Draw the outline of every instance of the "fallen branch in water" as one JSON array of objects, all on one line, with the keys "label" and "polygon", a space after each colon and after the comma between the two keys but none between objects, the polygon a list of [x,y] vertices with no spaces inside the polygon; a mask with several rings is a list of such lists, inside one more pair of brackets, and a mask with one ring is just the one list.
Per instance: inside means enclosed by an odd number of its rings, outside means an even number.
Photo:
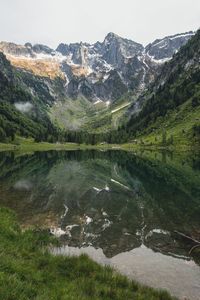
[{"label": "fallen branch in water", "polygon": [[176,231],[173,231],[183,237],[188,239],[194,242],[195,243],[200,244],[200,241],[197,240],[192,238],[191,237],[184,234],[180,232]]},{"label": "fallen branch in water", "polygon": [[200,247],[200,241],[197,240],[192,238],[191,237],[184,234],[180,232],[176,231],[174,231],[174,232],[183,237],[190,240],[191,241],[197,244],[198,245],[195,245],[190,249],[189,254],[191,254],[193,250],[199,247]]},{"label": "fallen branch in water", "polygon": [[191,254],[193,250],[199,247],[200,247],[200,244],[198,244],[194,246],[190,249],[189,254]]}]

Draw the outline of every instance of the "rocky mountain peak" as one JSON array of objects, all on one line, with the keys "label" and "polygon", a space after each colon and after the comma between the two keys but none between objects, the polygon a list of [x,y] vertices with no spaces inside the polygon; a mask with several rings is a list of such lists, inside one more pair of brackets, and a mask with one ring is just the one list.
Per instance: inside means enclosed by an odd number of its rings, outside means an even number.
[{"label": "rocky mountain peak", "polygon": [[116,40],[122,38],[120,36],[112,32],[109,32],[106,36],[104,40],[104,42],[107,41],[111,41],[115,39]]},{"label": "rocky mountain peak", "polygon": [[45,45],[39,44],[34,44],[36,45],[32,46],[32,50],[36,53],[39,53],[52,54],[53,51],[54,53],[54,50],[49,47]]},{"label": "rocky mountain peak", "polygon": [[0,51],[6,54],[8,54],[16,56],[32,56],[31,49],[25,46],[16,44],[11,42],[0,42]]},{"label": "rocky mountain peak", "polygon": [[175,53],[196,33],[192,31],[188,32],[187,32],[170,36],[167,36],[161,39],[156,39],[154,42],[147,45],[145,49],[146,53],[154,59],[159,60],[170,59],[173,55]]},{"label": "rocky mountain peak", "polygon": [[28,42],[23,45],[27,48],[32,49],[32,44],[29,42]]},{"label": "rocky mountain peak", "polygon": [[143,45],[140,44],[132,40],[126,38],[122,38],[122,37],[112,32],[110,32],[105,38],[103,44],[104,46],[109,45],[113,46],[113,45],[117,44],[119,48],[122,47],[126,50],[132,51],[133,52],[132,54],[134,55],[136,50],[138,52],[144,50]]},{"label": "rocky mountain peak", "polygon": [[[38,75],[48,75],[49,71],[44,73],[43,71],[44,67],[52,73],[54,77],[58,75],[65,79],[65,85],[66,91],[71,98],[81,92],[84,96],[92,101],[98,99],[111,102],[116,100],[116,95],[120,97],[126,91],[132,90],[137,94],[141,92],[155,78],[164,62],[171,59],[174,54],[195,34],[192,32],[188,32],[158,39],[148,45],[144,48],[141,44],[126,38],[123,38],[113,32],[109,32],[106,36],[103,42],[97,42],[94,44],[82,43],[59,44],[56,50],[44,45],[27,43],[23,46],[12,43],[0,42],[0,51],[4,52],[9,60],[17,67],[29,70]],[[38,74],[37,70],[41,70]]]}]

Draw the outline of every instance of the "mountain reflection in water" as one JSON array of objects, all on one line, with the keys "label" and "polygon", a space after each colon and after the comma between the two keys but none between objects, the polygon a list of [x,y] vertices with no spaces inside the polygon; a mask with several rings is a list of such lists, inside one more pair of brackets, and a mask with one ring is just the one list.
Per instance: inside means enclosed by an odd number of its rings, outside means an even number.
[{"label": "mountain reflection in water", "polygon": [[[188,255],[188,247],[184,242],[174,231],[176,230],[198,238],[200,234],[200,163],[198,155],[188,154],[183,157],[174,153],[140,153],[136,155],[120,151],[97,152],[93,151],[72,151],[68,152],[53,152],[37,153],[33,155],[16,156],[12,153],[0,153],[0,205],[9,207],[15,210],[19,218],[20,223],[25,227],[32,225],[50,228],[51,232],[60,238],[65,247],[92,249],[102,249],[103,260],[117,259],[118,255],[124,255],[124,261],[129,261],[128,265],[124,262],[126,270],[131,263],[124,253],[136,253],[133,257],[137,257],[137,250],[152,251],[150,256],[161,260],[160,253],[179,259],[183,259],[187,262],[192,259]],[[139,280],[139,276],[135,270],[135,277]],[[199,273],[199,266],[195,265],[197,269]]]}]

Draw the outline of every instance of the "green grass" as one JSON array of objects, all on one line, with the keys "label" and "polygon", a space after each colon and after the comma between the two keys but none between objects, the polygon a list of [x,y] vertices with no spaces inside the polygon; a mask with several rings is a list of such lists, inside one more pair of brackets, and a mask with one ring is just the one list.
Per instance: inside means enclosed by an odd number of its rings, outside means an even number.
[{"label": "green grass", "polygon": [[42,300],[74,300],[86,300],[110,299],[163,300],[173,299],[166,291],[157,291],[147,287],[142,286],[113,271],[110,267],[103,267],[94,262],[84,255],[77,257],[54,256],[47,251],[47,247],[51,244],[56,242],[48,234],[39,230],[32,231],[28,230],[24,232],[21,231],[13,213],[6,209],[0,207],[0,299],[5,300],[29,300],[33,299]]},{"label": "green grass", "polygon": [[12,143],[8,144],[4,143],[0,143],[0,152],[3,151],[8,151],[25,152],[23,153],[30,152],[40,151],[59,150],[74,150],[79,149],[79,145],[74,143],[68,143],[62,144],[58,143],[52,144],[54,143],[43,142],[37,143],[33,140],[35,139],[29,138],[17,137]]},{"label": "green grass", "polygon": [[173,136],[173,144],[169,147],[174,149],[178,148],[179,149],[186,149],[200,146],[198,142],[194,139],[192,130],[193,126],[200,123],[200,106],[192,107],[190,99],[182,105],[177,109],[173,111],[169,111],[167,115],[162,118],[158,118],[155,123],[154,123],[147,128],[147,133],[142,134],[137,138],[139,142],[143,141],[146,146],[151,146],[166,147],[168,146],[162,145],[162,135],[163,129],[167,135],[167,139],[170,139],[171,136]]},{"label": "green grass", "polygon": [[121,145],[113,144],[106,144],[88,145],[84,144],[68,143],[56,143],[40,142],[38,143],[33,140],[35,139],[30,138],[16,137],[14,141],[12,143],[8,144],[4,143],[0,143],[0,152],[3,151],[15,151],[15,152],[24,154],[27,153],[31,153],[39,151],[47,151],[54,150],[58,151],[65,150],[69,151],[70,150],[85,150],[94,149],[98,150],[121,149]]},{"label": "green grass", "polygon": [[[88,145],[84,144],[68,143],[59,144],[43,142],[38,143],[34,142],[34,140],[30,138],[26,139],[21,137],[19,137],[11,144],[0,143],[0,152],[7,151],[14,151],[19,154],[25,154],[42,151],[49,151],[53,150],[58,151],[67,150],[65,151],[86,150],[118,150],[131,151],[133,152],[138,150],[147,149],[157,150],[161,149],[165,149],[176,150],[177,146],[179,151],[191,150],[191,145],[181,144],[168,147],[169,146],[165,147],[159,144],[151,143],[151,140],[149,136],[146,137],[138,138],[138,144],[131,142],[123,144],[110,144],[104,143],[106,144]],[[200,147],[196,144],[197,151]],[[140,143],[144,140],[144,144]]]},{"label": "green grass", "polygon": [[11,144],[0,143],[0,152],[3,151],[7,151],[14,150],[14,146]]}]

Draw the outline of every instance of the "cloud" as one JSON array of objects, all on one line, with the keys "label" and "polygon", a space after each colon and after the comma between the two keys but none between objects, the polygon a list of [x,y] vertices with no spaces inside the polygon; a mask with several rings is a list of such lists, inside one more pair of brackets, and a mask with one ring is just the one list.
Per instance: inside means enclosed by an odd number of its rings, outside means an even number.
[{"label": "cloud", "polygon": [[29,102],[23,102],[25,103],[20,102],[16,102],[14,105],[17,110],[23,113],[28,113],[32,111],[33,107],[33,105]]},{"label": "cloud", "polygon": [[28,191],[32,189],[33,185],[29,180],[23,179],[18,181],[17,181],[14,186],[15,189],[18,190],[23,190]]}]

